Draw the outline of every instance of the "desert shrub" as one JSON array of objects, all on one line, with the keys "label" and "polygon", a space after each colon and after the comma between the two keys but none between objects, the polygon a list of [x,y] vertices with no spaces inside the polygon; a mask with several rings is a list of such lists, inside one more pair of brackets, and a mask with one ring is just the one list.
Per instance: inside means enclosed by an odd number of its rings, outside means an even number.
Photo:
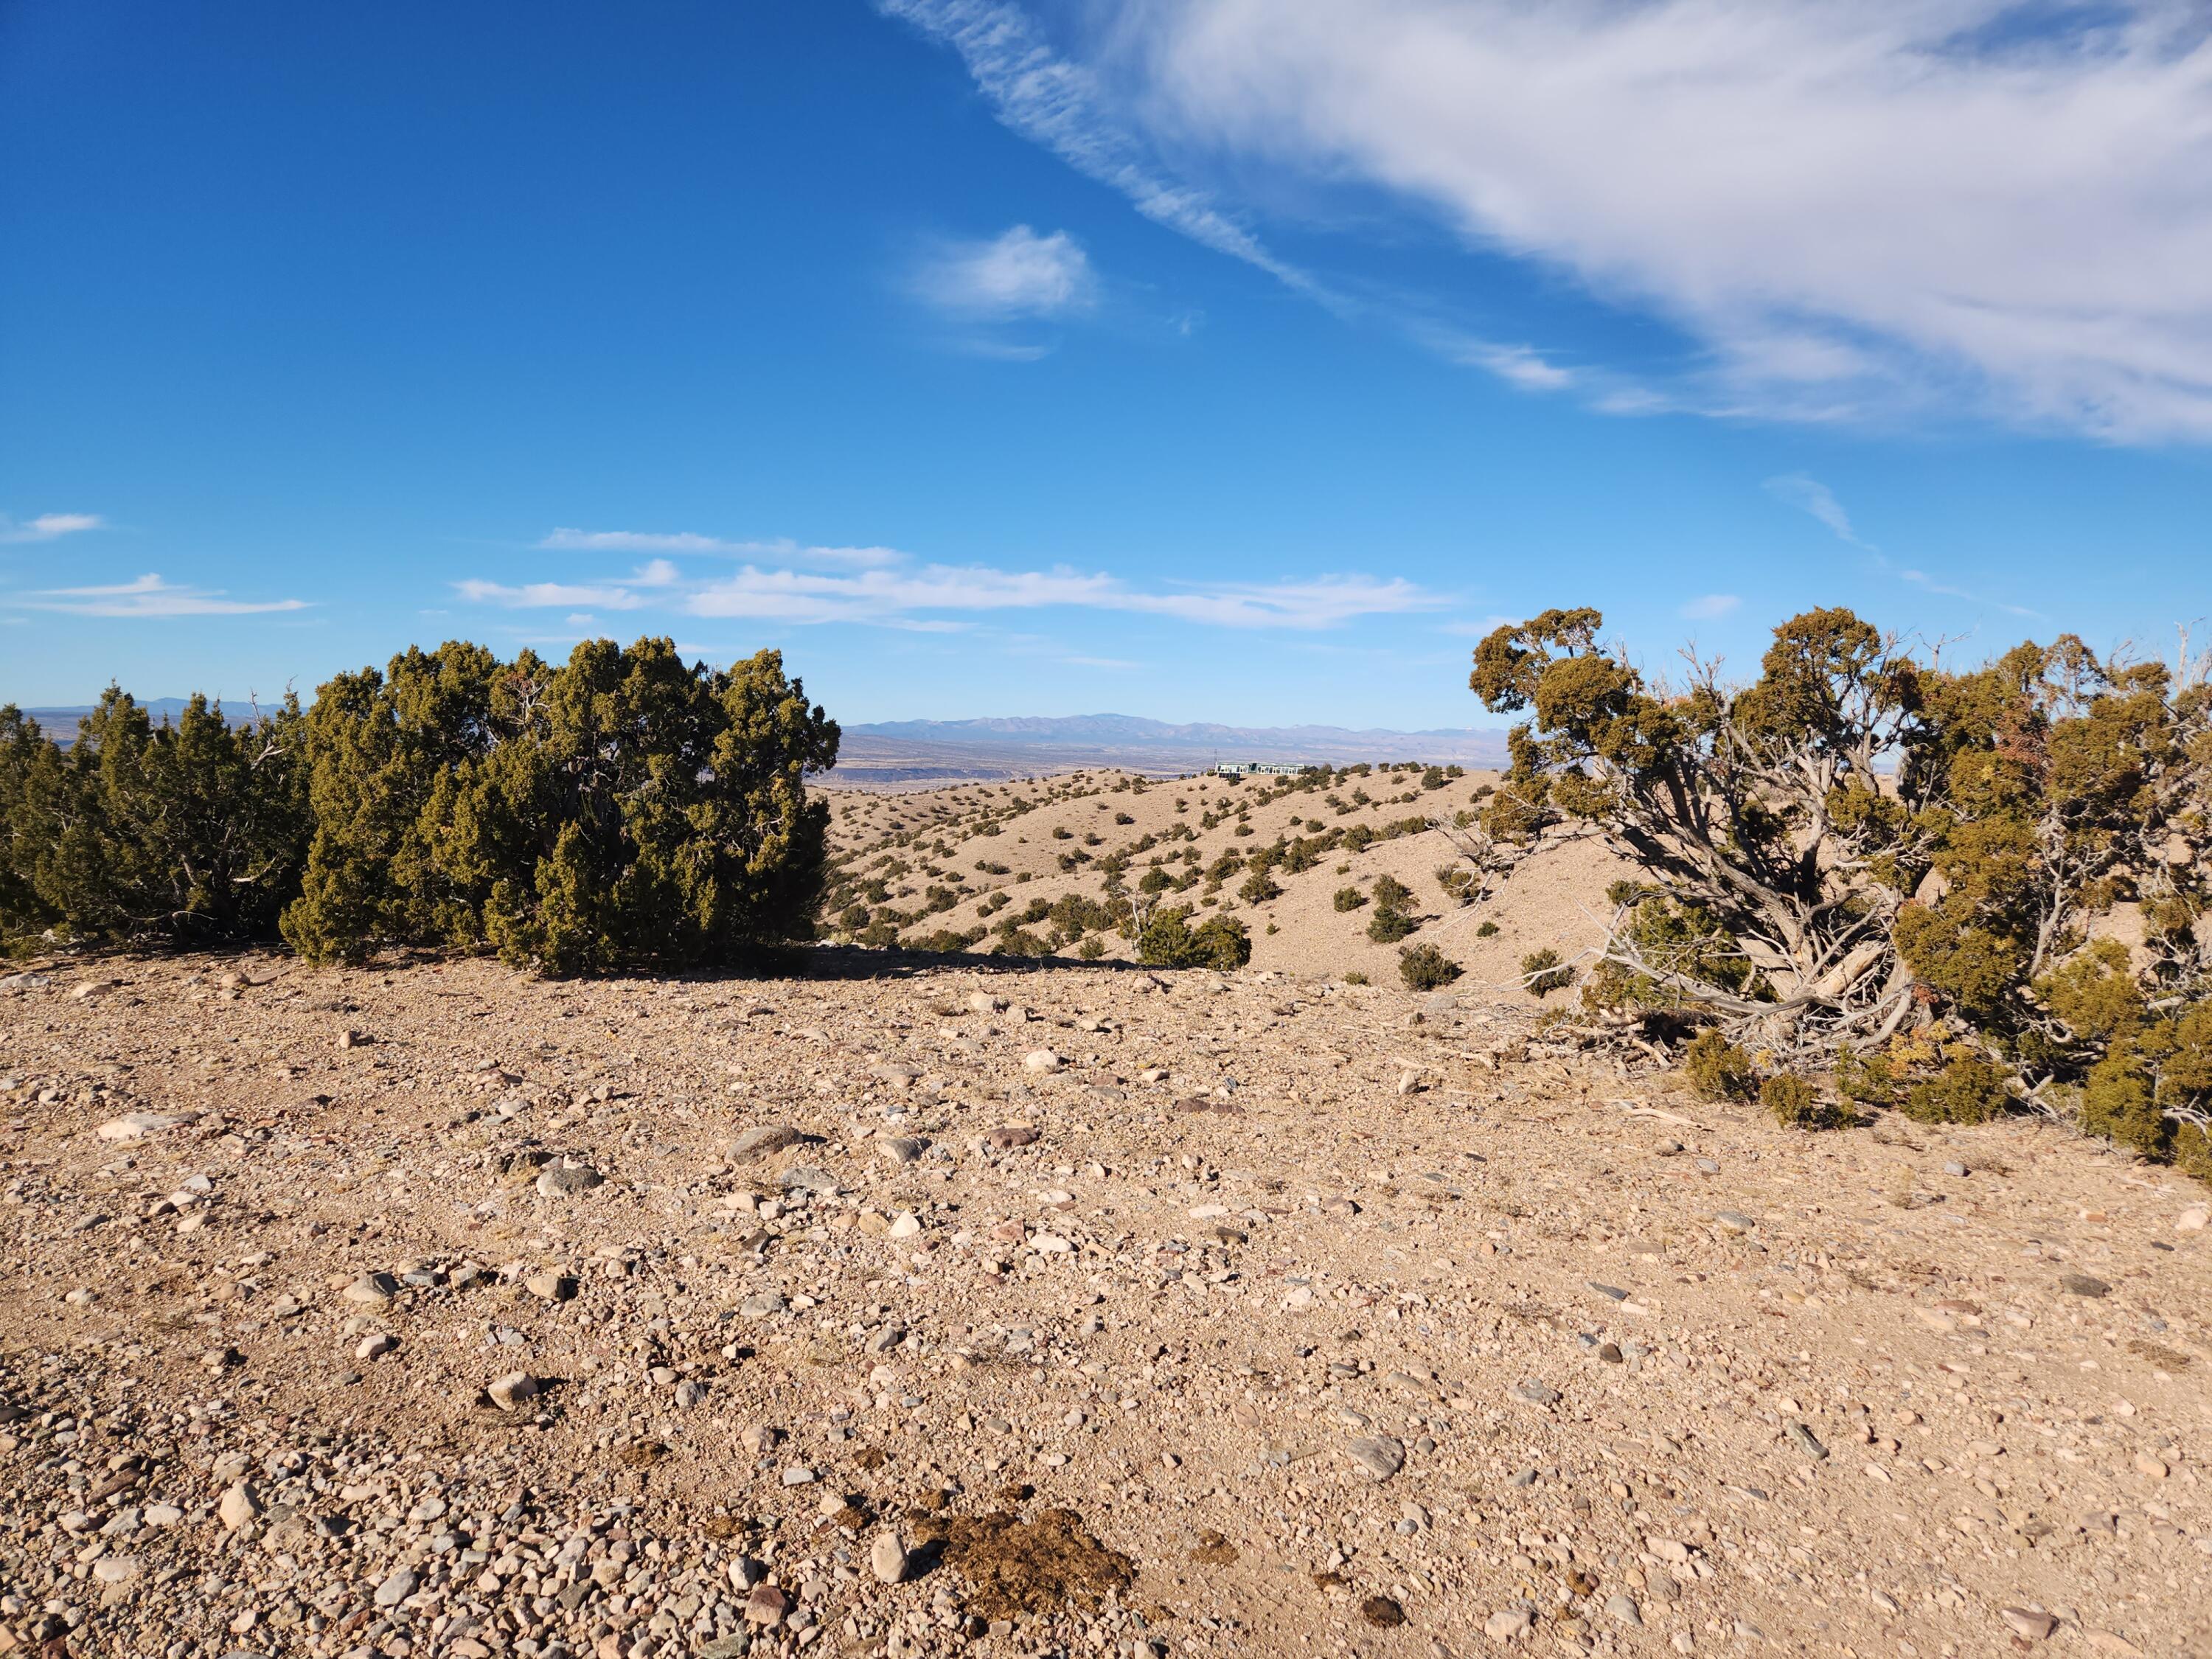
[{"label": "desert shrub", "polygon": [[1431,942],[1401,950],[1399,955],[1399,970],[1406,985],[1413,990],[1431,990],[1448,985],[1462,975],[1463,969]]},{"label": "desert shrub", "polygon": [[1846,1121],[1844,1113],[1820,1100],[1816,1085],[1808,1079],[1784,1072],[1766,1077],[1759,1086],[1760,1104],[1784,1127],[1814,1130],[1840,1127]]},{"label": "desert shrub", "polygon": [[1901,1109],[1907,1116],[1922,1122],[1972,1124],[1986,1122],[2006,1109],[2009,1097],[2005,1086],[2007,1073],[1997,1065],[1976,1053],[1953,1058],[1936,1073],[1913,1085],[1905,1093]]},{"label": "desert shrub", "polygon": [[1564,964],[1557,951],[1550,947],[1544,947],[1523,956],[1520,965],[1524,986],[1540,999],[1553,991],[1566,988],[1574,982],[1574,969]]},{"label": "desert shrub", "polygon": [[1107,907],[1085,895],[1069,894],[1053,902],[1041,917],[1029,920],[1048,919],[1070,939],[1114,926],[1115,919]]},{"label": "desert shrub", "polygon": [[1836,1091],[1846,1099],[1873,1107],[1887,1108],[1895,1105],[1898,1097],[1889,1060],[1881,1054],[1856,1055],[1847,1053],[1838,1057],[1833,1073]]},{"label": "desert shrub", "polygon": [[1486,920],[1474,929],[1476,938],[1488,938],[1495,936],[1500,930],[1498,923],[1492,920]]},{"label": "desert shrub", "polygon": [[1342,976],[1343,983],[1352,986],[1367,986],[1370,982],[1370,978],[1364,971],[1354,969],[1346,971]]},{"label": "desert shrub", "polygon": [[1052,955],[1052,946],[1048,940],[1029,929],[1015,925],[1010,920],[1001,922],[997,931],[997,942],[992,948],[991,955],[1036,958]]},{"label": "desert shrub", "polygon": [[1139,961],[1146,965],[1173,968],[1212,967],[1224,970],[1243,967],[1249,961],[1251,948],[1249,934],[1242,922],[1225,915],[1212,916],[1194,928],[1189,925],[1193,912],[1188,906],[1165,907],[1153,913],[1139,933],[1137,939]]},{"label": "desert shrub", "polygon": [[1683,1067],[1694,1091],[1712,1100],[1743,1099],[1751,1097],[1759,1088],[1756,1070],[1749,1055],[1729,1041],[1720,1030],[1709,1027],[1698,1032],[1683,1053]]},{"label": "desert shrub", "polygon": [[1473,903],[1480,895],[1480,883],[1476,872],[1449,864],[1437,866],[1434,872],[1435,878],[1448,899],[1462,906]]},{"label": "desert shrub", "polygon": [[1106,947],[1100,938],[1095,934],[1084,938],[1075,954],[1081,959],[1086,961],[1097,961],[1106,954]]},{"label": "desert shrub", "polygon": [[1238,896],[1249,903],[1258,904],[1280,896],[1283,890],[1273,879],[1271,872],[1266,867],[1252,870],[1238,890]]},{"label": "desert shrub", "polygon": [[962,952],[985,937],[987,929],[977,927],[971,930],[937,929],[927,934],[905,940],[905,949],[941,953]]},{"label": "desert shrub", "polygon": [[1387,874],[1377,876],[1372,884],[1374,901],[1379,907],[1395,909],[1406,908],[1414,896],[1411,889],[1403,883]]},{"label": "desert shrub", "polygon": [[1378,905],[1367,927],[1367,936],[1376,943],[1394,944],[1417,931],[1419,924],[1417,920],[1397,908]]},{"label": "desert shrub", "polygon": [[310,961],[357,960],[386,942],[495,949],[503,958],[556,974],[606,971],[621,965],[728,963],[762,945],[808,937],[823,877],[828,808],[805,793],[804,774],[835,763],[838,731],[769,650],[725,671],[684,665],[669,641],[646,639],[626,651],[606,640],[584,641],[557,670],[526,652],[509,665],[466,643],[405,653],[387,668],[339,676],[322,688],[304,723],[314,827],[300,895],[283,913],[283,934]]},{"label": "desert shrub", "polygon": [[1367,897],[1355,886],[1348,885],[1337,890],[1334,898],[1334,908],[1340,913],[1348,913],[1364,906],[1368,902]]},{"label": "desert shrub", "polygon": [[301,759],[301,714],[294,698],[247,723],[232,724],[219,707],[195,696],[173,721],[156,726],[131,696],[111,687],[65,750],[13,706],[0,708],[0,940],[52,932],[64,942],[84,945],[197,945],[274,938],[281,909],[296,889],[309,834],[306,769]]}]

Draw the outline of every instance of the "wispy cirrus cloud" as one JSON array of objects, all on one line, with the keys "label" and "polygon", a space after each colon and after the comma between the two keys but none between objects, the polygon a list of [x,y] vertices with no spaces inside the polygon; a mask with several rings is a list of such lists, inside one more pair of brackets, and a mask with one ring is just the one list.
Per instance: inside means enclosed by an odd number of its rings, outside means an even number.
[{"label": "wispy cirrus cloud", "polygon": [[981,320],[1049,319],[1091,309],[1097,302],[1097,281],[1084,248],[1065,230],[1041,235],[1027,225],[1016,225],[998,237],[984,240],[939,242],[927,252],[911,276],[915,293],[926,302],[956,317]]},{"label": "wispy cirrus cloud", "polygon": [[[720,555],[738,547],[780,551],[781,557],[749,559],[735,569],[683,570],[669,559],[655,559],[623,579],[510,582],[471,576],[452,584],[458,597],[470,603],[518,611],[632,611],[657,608],[702,618],[743,618],[805,625],[846,622],[938,633],[964,630],[975,618],[995,613],[1073,608],[1156,616],[1200,625],[1241,629],[1324,630],[1359,617],[1428,611],[1445,603],[1441,596],[1403,579],[1351,573],[1273,582],[1174,583],[1143,587],[1108,574],[1060,566],[1036,569],[922,562],[891,549],[870,549],[871,563],[858,568],[824,568],[804,544],[690,538]],[[568,531],[560,546],[666,545],[676,538]],[[620,534],[621,542],[592,538]]]},{"label": "wispy cirrus cloud", "polygon": [[1763,487],[1778,500],[1808,514],[1831,531],[1838,539],[1870,552],[1875,550],[1857,535],[1845,510],[1832,490],[1822,483],[1800,473],[1771,477]]},{"label": "wispy cirrus cloud", "polygon": [[733,540],[689,532],[664,533],[556,528],[535,544],[542,550],[707,555],[744,558],[760,558],[832,565],[876,566],[898,562],[906,556],[896,550],[880,547],[804,544],[788,538]]},{"label": "wispy cirrus cloud", "polygon": [[252,615],[307,610],[309,602],[296,599],[261,601],[236,600],[227,596],[224,591],[170,583],[156,574],[148,574],[126,583],[34,590],[14,602],[32,610],[106,618],[170,619],[185,617]]},{"label": "wispy cirrus cloud", "polygon": [[1123,193],[1146,216],[1343,308],[1343,285],[1277,258],[1239,203],[1359,186],[1459,237],[1473,255],[1522,262],[1543,283],[1564,274],[1603,305],[1672,325],[1686,349],[1640,386],[1592,374],[1591,406],[1626,415],[1666,410],[1808,422],[1964,416],[2130,442],[2212,441],[2212,18],[2188,0],[2041,5],[2014,0],[1778,0],[1752,8],[1728,0],[1157,0],[1121,8],[1048,7],[1011,0],[878,0],[956,51],[1005,125]]},{"label": "wispy cirrus cloud", "polygon": [[1856,531],[1851,519],[1832,490],[1819,481],[1799,473],[1767,479],[1764,488],[1779,501],[1808,514],[1839,540],[1867,555],[1875,571],[1930,592],[1991,608],[2016,617],[2039,618],[2044,614],[2029,607],[1989,598],[1917,568],[1899,566]]},{"label": "wispy cirrus cloud", "polygon": [[0,544],[21,544],[51,542],[64,537],[106,528],[105,521],[100,514],[48,513],[19,522],[0,514]]},{"label": "wispy cirrus cloud", "polygon": [[1694,598],[1680,607],[1679,615],[1692,620],[1717,620],[1732,614],[1741,607],[1741,597],[1733,594],[1714,593]]}]

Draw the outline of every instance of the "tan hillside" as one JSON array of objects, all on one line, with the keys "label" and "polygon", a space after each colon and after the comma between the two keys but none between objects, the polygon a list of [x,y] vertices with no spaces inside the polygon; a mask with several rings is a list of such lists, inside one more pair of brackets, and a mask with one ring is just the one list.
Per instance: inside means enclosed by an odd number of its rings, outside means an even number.
[{"label": "tan hillside", "polygon": [[[1015,783],[975,783],[895,793],[845,791],[834,793],[833,847],[852,887],[881,879],[887,904],[908,915],[927,908],[933,886],[957,902],[897,929],[901,942],[914,945],[943,932],[988,931],[968,948],[993,951],[1001,922],[1072,896],[1099,902],[1106,896],[1099,860],[1126,854],[1122,880],[1133,890],[1149,868],[1199,879],[1165,901],[1237,915],[1251,932],[1254,968],[1304,976],[1364,973],[1374,983],[1396,985],[1399,946],[1367,937],[1374,905],[1336,910],[1334,895],[1347,885],[1371,894],[1376,877],[1389,876],[1410,887],[1419,928],[1401,944],[1434,943],[1467,971],[1456,991],[1518,1000],[1521,958],[1547,946],[1568,958],[1601,938],[1606,886],[1627,870],[1594,843],[1570,843],[1528,860],[1479,909],[1466,908],[1444,890],[1435,872],[1454,859],[1448,840],[1425,824],[1472,806],[1495,774],[1444,775],[1413,767],[1314,781],[1273,777],[1149,779],[1119,772],[1086,771]],[[1276,842],[1317,841],[1333,832],[1343,838],[1304,870],[1274,868],[1280,896],[1254,902],[1239,896],[1243,869],[1206,879],[1224,855],[1239,859]],[[1085,930],[1109,960],[1132,958],[1134,945],[1109,927]],[[827,912],[834,930],[854,937],[860,928],[834,926],[850,900],[880,907],[848,890]],[[1028,930],[1049,942],[1052,921],[1038,920]],[[1079,939],[1064,937],[1059,950],[1073,954]]]}]

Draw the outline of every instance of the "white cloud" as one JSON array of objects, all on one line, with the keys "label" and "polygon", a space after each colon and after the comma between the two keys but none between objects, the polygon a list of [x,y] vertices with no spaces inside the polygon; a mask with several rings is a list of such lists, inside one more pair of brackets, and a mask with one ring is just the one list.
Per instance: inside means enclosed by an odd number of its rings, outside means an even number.
[{"label": "white cloud", "polygon": [[1296,185],[1376,186],[1449,227],[1472,247],[1568,274],[1605,299],[1672,319],[1703,351],[1659,393],[1605,386],[1595,404],[1626,413],[1661,407],[1814,420],[1959,410],[2120,441],[2212,440],[2212,27],[2197,0],[2122,0],[2079,8],[1996,0],[1152,0],[1135,7],[1055,9],[1065,27],[1094,19],[1093,33],[1056,41],[1007,0],[878,0],[956,48],[1003,120],[1168,225],[1327,297],[1326,285],[1275,258],[1243,222],[1161,158],[1191,157],[1275,200]]},{"label": "white cloud", "polygon": [[1765,489],[1778,499],[1811,515],[1844,542],[1867,550],[1874,550],[1856,532],[1844,507],[1828,486],[1802,474],[1777,477],[1766,480]]},{"label": "white cloud", "polygon": [[546,580],[510,583],[471,576],[452,584],[464,601],[512,610],[558,610],[573,613],[662,608],[698,617],[744,617],[796,624],[857,623],[929,632],[956,632],[973,626],[962,614],[1073,607],[1159,616],[1205,625],[1245,629],[1321,630],[1359,617],[1429,611],[1443,601],[1411,581],[1353,574],[1267,583],[1176,583],[1157,588],[1137,587],[1111,575],[1059,567],[1043,570],[1012,570],[982,565],[918,564],[892,549],[867,549],[874,562],[864,568],[824,569],[807,563],[817,550],[788,544],[717,544],[785,548],[782,561],[748,561],[734,571],[689,578],[670,560],[656,559],[625,578],[582,582]]},{"label": "white cloud", "polygon": [[1065,230],[1042,236],[1027,225],[1016,225],[994,240],[944,243],[933,250],[913,275],[915,291],[928,303],[957,315],[980,319],[1050,319],[1087,309],[1096,301],[1096,284],[1087,254]]},{"label": "white cloud", "polygon": [[1742,602],[1738,595],[1717,593],[1702,596],[1690,601],[1680,607],[1680,614],[1686,618],[1695,620],[1716,620],[1729,616],[1739,609]]},{"label": "white cloud", "polygon": [[20,602],[31,609],[91,617],[153,619],[214,616],[234,616],[294,611],[307,608],[307,602],[295,599],[270,601],[244,601],[228,599],[223,591],[169,584],[157,574],[149,574],[127,583],[35,591]]},{"label": "white cloud", "polygon": [[71,534],[106,528],[105,521],[100,515],[80,514],[43,514],[19,525],[0,514],[0,544],[25,544],[50,542]]},{"label": "white cloud", "polygon": [[884,547],[805,545],[787,538],[761,540],[732,540],[689,532],[665,533],[556,528],[536,544],[543,550],[713,555],[749,558],[763,557],[836,565],[876,566],[897,562],[905,556],[896,550]]},{"label": "white cloud", "polygon": [[799,623],[888,621],[916,612],[981,611],[1075,607],[1157,615],[1209,625],[1241,629],[1318,629],[1364,615],[1396,613],[1429,608],[1434,599],[1408,581],[1352,575],[1265,585],[1232,584],[1163,591],[1133,588],[1114,577],[1060,568],[1041,571],[1009,571],[989,567],[930,565],[913,569],[838,575],[750,568],[709,583],[691,596],[687,607],[694,615],[765,618]]}]

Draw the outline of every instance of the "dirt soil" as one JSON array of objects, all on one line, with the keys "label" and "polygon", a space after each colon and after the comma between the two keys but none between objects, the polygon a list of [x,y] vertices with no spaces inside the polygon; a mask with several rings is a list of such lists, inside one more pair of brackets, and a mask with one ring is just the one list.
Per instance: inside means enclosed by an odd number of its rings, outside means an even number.
[{"label": "dirt soil", "polygon": [[0,1650],[58,1656],[635,1656],[1465,1654],[1480,1652],[2171,1655],[2212,1653],[2212,1508],[2206,1399],[2212,1258],[2203,1190],[2041,1122],[1805,1134],[1528,1042],[1533,1006],[1293,973],[1263,950],[1243,974],[912,959],[824,946],[787,978],[547,983],[483,962],[316,972],[280,955],[50,963],[0,982],[0,1088],[10,1267],[0,1300]]}]

